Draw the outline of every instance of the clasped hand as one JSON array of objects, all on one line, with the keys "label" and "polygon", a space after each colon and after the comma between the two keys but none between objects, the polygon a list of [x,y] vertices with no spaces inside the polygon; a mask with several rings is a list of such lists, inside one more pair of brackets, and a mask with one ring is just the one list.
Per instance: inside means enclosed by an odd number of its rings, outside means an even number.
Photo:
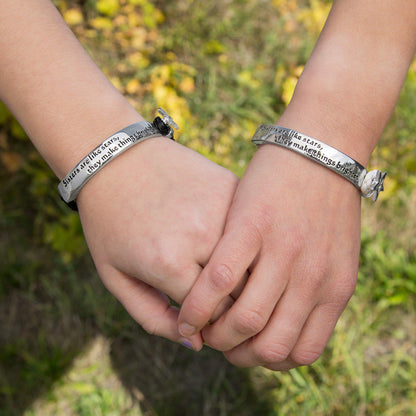
[{"label": "clasped hand", "polygon": [[[232,173],[208,160],[195,152],[165,138],[155,138],[134,147],[114,161],[88,184],[78,198],[78,205],[86,239],[98,271],[105,285],[120,301],[135,320],[149,333],[159,335],[199,350],[204,342],[222,352],[230,362],[238,366],[263,366],[276,370],[286,370],[296,366],[314,362],[321,354],[339,317],[355,288],[360,244],[360,196],[353,186],[329,170],[287,150],[265,144],[258,150],[240,182]],[[169,304],[169,298],[182,305],[180,311]]]}]

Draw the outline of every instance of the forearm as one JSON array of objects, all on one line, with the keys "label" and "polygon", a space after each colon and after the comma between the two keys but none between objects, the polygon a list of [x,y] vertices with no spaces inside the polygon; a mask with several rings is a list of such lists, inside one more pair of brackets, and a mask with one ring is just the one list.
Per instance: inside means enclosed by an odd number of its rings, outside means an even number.
[{"label": "forearm", "polygon": [[142,120],[142,118],[112,85],[93,62],[66,25],[57,10],[49,0],[3,0],[0,12],[0,98],[10,109],[22,125],[39,151],[60,179],[86,154],[104,139],[126,125]]},{"label": "forearm", "polygon": [[416,48],[416,2],[404,0],[393,1],[387,0],[376,0],[369,2],[358,0],[335,0],[334,4],[324,29],[298,83],[293,99],[278,123],[299,130],[304,133],[317,138],[347,153],[362,163],[366,164],[394,108]]}]

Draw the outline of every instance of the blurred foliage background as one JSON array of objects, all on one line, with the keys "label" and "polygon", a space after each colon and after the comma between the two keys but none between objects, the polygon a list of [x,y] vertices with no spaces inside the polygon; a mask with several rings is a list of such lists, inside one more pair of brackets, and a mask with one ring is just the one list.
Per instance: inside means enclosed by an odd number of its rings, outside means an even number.
[{"label": "blurred foliage background", "polygon": [[[6,107],[0,103],[0,184],[2,192],[0,203],[0,316],[2,331],[0,338],[0,415],[348,415],[414,415],[416,411],[416,307],[416,257],[415,252],[416,204],[416,63],[412,65],[395,112],[371,160],[371,165],[389,171],[384,190],[375,206],[364,201],[361,264],[357,292],[341,319],[323,357],[312,366],[280,374],[261,369],[241,370],[229,366],[219,353],[206,349],[197,355],[171,343],[144,334],[102,286],[90,261],[77,214],[69,211],[57,198],[57,181]],[[103,72],[148,120],[159,105],[168,111],[181,127],[178,140],[241,176],[255,150],[249,141],[258,124],[274,122],[290,100],[293,90],[327,16],[332,2],[321,0],[177,0],[173,2],[145,0],[54,0],[63,17]]]}]

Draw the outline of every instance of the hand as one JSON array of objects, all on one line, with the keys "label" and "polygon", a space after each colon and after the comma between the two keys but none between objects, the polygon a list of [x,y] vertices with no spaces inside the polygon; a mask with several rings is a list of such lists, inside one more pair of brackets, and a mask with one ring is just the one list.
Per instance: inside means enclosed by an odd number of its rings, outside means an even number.
[{"label": "hand", "polygon": [[251,273],[241,294],[231,308],[214,323],[202,330],[204,341],[216,349],[224,351],[227,359],[236,366],[254,366],[261,365],[274,370],[286,370],[299,365],[312,363],[320,356],[339,317],[355,288],[360,244],[360,194],[348,181],[318,164],[288,150],[271,145],[263,145],[258,150],[239,184],[228,216],[224,234],[205,268],[182,305],[178,321],[182,335],[187,336],[203,328],[221,300],[230,294],[247,269]]},{"label": "hand", "polygon": [[86,239],[99,274],[107,288],[116,296],[135,320],[149,333],[160,335],[198,350],[203,346],[200,334],[183,340],[177,329],[177,309],[170,305],[164,293],[178,303],[182,301],[209,258],[223,231],[227,212],[237,185],[237,178],[230,172],[189,149],[163,137],[147,140],[135,146],[114,160],[87,183],[77,199],[81,219]]}]

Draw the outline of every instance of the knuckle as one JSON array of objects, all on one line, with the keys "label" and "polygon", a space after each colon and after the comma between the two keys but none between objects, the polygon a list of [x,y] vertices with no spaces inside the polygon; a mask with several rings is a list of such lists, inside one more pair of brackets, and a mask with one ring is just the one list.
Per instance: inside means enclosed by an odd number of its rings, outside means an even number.
[{"label": "knuckle", "polygon": [[320,263],[314,265],[310,267],[310,273],[307,279],[307,283],[309,291],[314,293],[320,291],[326,282],[329,274],[328,272],[328,268],[327,264]]},{"label": "knuckle", "polygon": [[275,222],[275,218],[273,214],[275,208],[265,205],[259,208],[258,207],[258,211],[255,222],[252,218],[247,219],[246,223],[248,226],[247,230],[251,232],[254,238],[261,240],[263,235],[271,231],[273,228]]},{"label": "knuckle", "polygon": [[272,214],[274,209],[264,206],[259,208],[255,209],[256,215],[253,217],[252,213],[247,213],[237,216],[230,214],[225,231],[226,234],[230,228],[239,228],[241,233],[241,237],[247,242],[254,246],[258,246],[262,244],[264,237],[272,231],[274,227],[275,219]]},{"label": "knuckle", "polygon": [[212,224],[213,223],[208,222],[205,217],[201,216],[202,217],[195,218],[195,219],[192,223],[192,232],[196,234],[195,235],[199,237],[206,236],[211,234]]},{"label": "knuckle", "polygon": [[187,306],[186,307],[187,313],[192,317],[192,321],[195,322],[208,321],[211,315],[210,311],[209,311],[205,305],[205,303],[201,301],[201,299],[191,296],[193,297],[189,297]]},{"label": "knuckle", "polygon": [[275,343],[277,344],[263,346],[255,352],[256,357],[259,362],[269,364],[273,363],[277,363],[285,361],[289,356],[291,351],[290,347],[286,344],[280,343]]},{"label": "knuckle", "polygon": [[141,322],[141,326],[145,332],[149,334],[150,335],[159,335],[159,325],[156,319],[146,319],[145,321]]},{"label": "knuckle", "polygon": [[330,293],[331,302],[327,303],[331,303],[345,307],[348,302],[355,291],[357,280],[356,276],[352,275],[342,275],[344,276],[339,276],[330,289]]},{"label": "knuckle", "polygon": [[299,346],[294,349],[290,355],[290,358],[298,365],[310,365],[314,363],[322,355],[323,347],[316,348],[309,346]]},{"label": "knuckle", "polygon": [[283,248],[285,255],[289,261],[295,261],[301,256],[305,249],[307,242],[308,234],[308,230],[306,225],[300,220],[298,224],[287,226],[283,225],[280,231],[281,238],[279,242],[280,246]]},{"label": "knuckle", "polygon": [[231,268],[227,265],[222,263],[211,265],[209,272],[210,283],[214,289],[221,292],[226,291],[231,291],[234,287],[235,281],[233,272]]},{"label": "knuckle", "polygon": [[266,326],[267,320],[261,313],[255,310],[245,310],[238,315],[234,324],[234,329],[239,333],[246,336],[251,336],[258,333]]},{"label": "knuckle", "polygon": [[260,246],[262,243],[265,235],[268,230],[268,229],[261,224],[256,224],[252,222],[247,222],[245,225],[245,233],[244,237],[246,241],[250,242],[250,243],[253,247]]},{"label": "knuckle", "polygon": [[287,253],[289,258],[294,259],[296,259],[300,257],[303,251],[305,246],[305,242],[303,238],[304,237],[296,236],[297,232],[295,232],[291,231],[291,237],[287,238],[285,242],[286,253]]},{"label": "knuckle", "polygon": [[176,262],[174,254],[170,250],[163,247],[159,247],[158,249],[153,251],[150,261],[151,266],[152,270],[156,270],[160,271],[164,274],[170,274],[173,269],[174,271]]},{"label": "knuckle", "polygon": [[338,294],[339,298],[343,299],[347,302],[351,297],[355,290],[357,282],[357,277],[358,276],[354,275],[342,279],[342,284],[339,285],[338,290]]},{"label": "knuckle", "polygon": [[239,356],[233,353],[233,351],[225,351],[223,353],[225,357],[229,363],[236,367],[243,368],[249,367]]},{"label": "knuckle", "polygon": [[244,224],[245,226],[244,230],[247,231],[259,232],[259,235],[266,231],[275,223],[276,219],[274,213],[275,207],[269,203],[269,204],[264,201],[257,200],[253,205],[251,205],[250,209],[243,212],[231,211],[229,215],[228,223],[233,225],[240,224]]},{"label": "knuckle", "polygon": [[175,275],[181,272],[181,268],[178,259],[179,257],[175,251],[165,247],[155,251],[153,254],[151,261],[151,270],[158,271],[164,276],[168,276]]},{"label": "knuckle", "polygon": [[204,335],[203,333],[205,343],[211,347],[212,348],[218,351],[225,352],[232,349],[235,345],[230,345],[229,341],[221,339],[221,338],[210,336],[206,336],[205,332]]}]

